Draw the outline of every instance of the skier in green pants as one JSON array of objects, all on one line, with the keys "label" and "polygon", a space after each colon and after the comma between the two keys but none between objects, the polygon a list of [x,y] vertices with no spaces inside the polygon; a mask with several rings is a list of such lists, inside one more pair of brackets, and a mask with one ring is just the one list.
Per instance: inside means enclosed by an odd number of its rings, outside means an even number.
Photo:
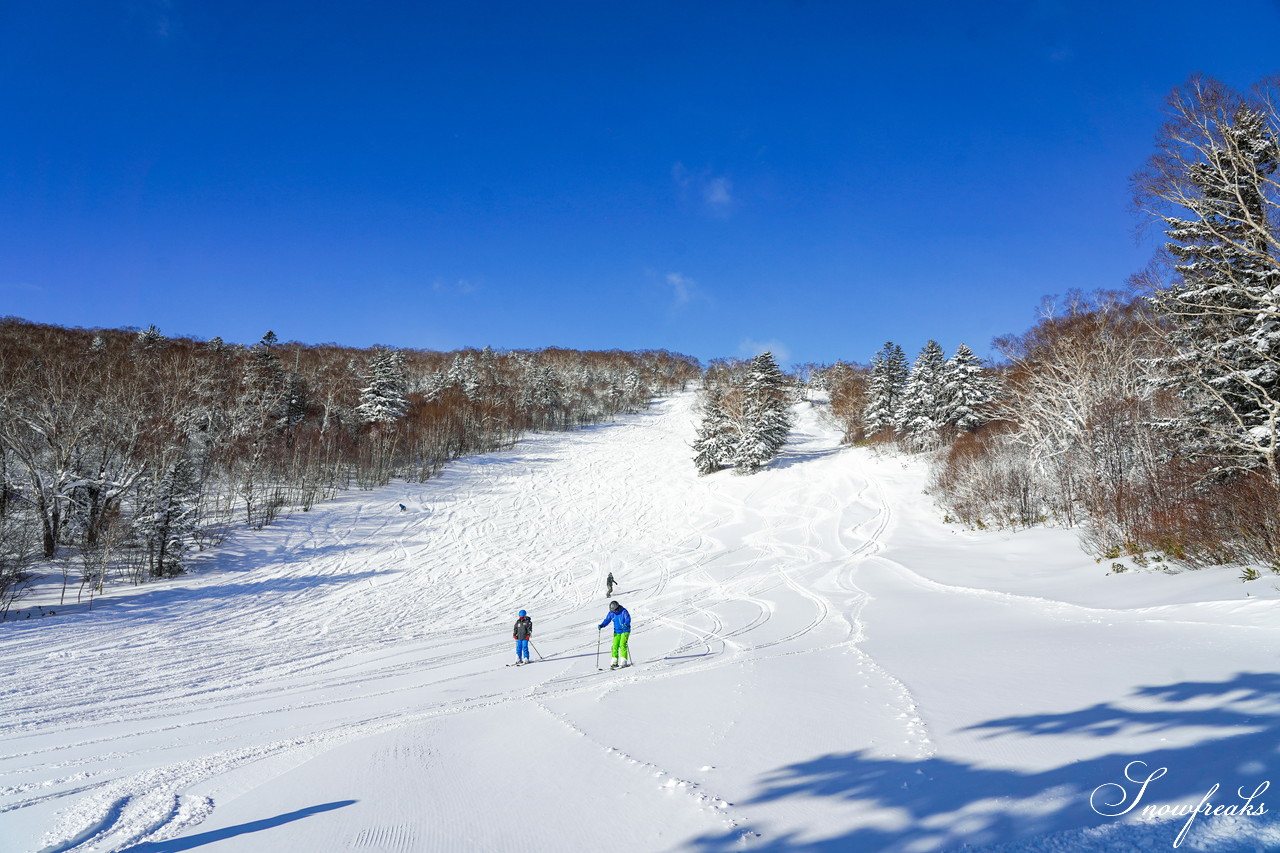
[{"label": "skier in green pants", "polygon": [[609,612],[598,627],[599,631],[608,623],[613,622],[614,635],[612,649],[612,662],[611,669],[632,665],[629,656],[628,644],[631,627],[630,613],[616,601],[611,601],[609,605]]}]

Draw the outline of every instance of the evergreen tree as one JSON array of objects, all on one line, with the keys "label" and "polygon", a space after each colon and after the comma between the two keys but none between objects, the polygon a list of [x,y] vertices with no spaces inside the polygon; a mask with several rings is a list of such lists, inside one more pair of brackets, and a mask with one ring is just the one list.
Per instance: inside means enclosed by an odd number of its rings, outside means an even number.
[{"label": "evergreen tree", "polygon": [[933,340],[929,340],[918,356],[911,369],[893,417],[893,425],[898,436],[910,450],[923,450],[936,446],[944,419],[944,381],[945,355],[939,344]]},{"label": "evergreen tree", "polygon": [[475,358],[471,352],[464,355],[455,355],[448,373],[448,378],[451,384],[460,388],[469,401],[477,401],[481,395],[481,390],[484,383]]},{"label": "evergreen tree", "polygon": [[284,370],[275,349],[278,338],[269,330],[257,345],[250,349],[242,381],[238,415],[235,426],[237,433],[250,434],[263,430],[275,429],[285,423],[287,406],[287,385]]},{"label": "evergreen tree", "polygon": [[153,350],[161,346],[165,342],[166,338],[153,323],[146,329],[139,332],[135,338],[135,348],[140,351],[145,352]]},{"label": "evergreen tree", "polygon": [[357,418],[364,424],[391,424],[405,416],[408,406],[404,390],[406,384],[402,354],[397,351],[380,347],[374,349],[369,368],[363,379],[365,384],[361,391],[360,401],[355,411]]},{"label": "evergreen tree", "polygon": [[1208,453],[1242,468],[1264,463],[1275,481],[1280,481],[1277,440],[1280,429],[1280,231],[1280,142],[1277,137],[1280,118],[1273,99],[1245,100],[1213,81],[1195,79],[1172,97],[1174,120],[1165,130],[1147,173],[1138,176],[1139,202],[1164,222],[1176,280],[1152,296],[1153,307],[1169,320],[1179,355],[1168,363],[1175,376],[1193,380],[1179,389],[1191,408],[1182,426],[1198,452]]},{"label": "evergreen tree", "polygon": [[962,342],[953,357],[946,362],[943,374],[943,382],[941,424],[963,432],[973,431],[987,419],[982,413],[983,407],[995,398],[996,390],[995,382],[985,375],[982,365],[969,347]]},{"label": "evergreen tree", "polygon": [[901,348],[892,342],[886,342],[883,348],[872,358],[871,375],[868,391],[869,400],[864,418],[866,432],[870,436],[892,429],[899,402],[908,378],[908,366],[905,354]]},{"label": "evergreen tree", "polygon": [[171,577],[184,572],[184,558],[197,529],[198,483],[192,466],[188,460],[183,459],[165,469],[162,475],[150,483],[151,488],[143,491],[135,517],[135,526],[141,540],[146,546],[149,559],[151,577]]},{"label": "evergreen tree", "polygon": [[726,467],[733,445],[735,432],[723,405],[723,396],[717,388],[708,389],[703,408],[703,416],[693,445],[695,466],[701,475],[709,474]]},{"label": "evergreen tree", "polygon": [[775,458],[785,444],[792,425],[792,419],[787,382],[769,351],[754,358],[749,366],[742,392],[741,422],[738,439],[733,449],[731,460],[737,472],[745,474],[755,473]]},{"label": "evergreen tree", "polygon": [[521,405],[524,409],[549,413],[561,407],[563,387],[558,375],[552,366],[540,363],[534,363],[526,375],[521,397]]}]

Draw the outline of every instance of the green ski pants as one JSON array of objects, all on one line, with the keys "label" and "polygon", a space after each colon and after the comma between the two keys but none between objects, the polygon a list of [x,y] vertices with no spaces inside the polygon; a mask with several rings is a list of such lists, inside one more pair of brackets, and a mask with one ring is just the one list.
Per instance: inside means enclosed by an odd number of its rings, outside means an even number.
[{"label": "green ski pants", "polygon": [[621,658],[629,659],[629,652],[628,648],[629,636],[629,632],[625,633],[615,633],[613,636],[612,653],[612,657],[616,659]]}]

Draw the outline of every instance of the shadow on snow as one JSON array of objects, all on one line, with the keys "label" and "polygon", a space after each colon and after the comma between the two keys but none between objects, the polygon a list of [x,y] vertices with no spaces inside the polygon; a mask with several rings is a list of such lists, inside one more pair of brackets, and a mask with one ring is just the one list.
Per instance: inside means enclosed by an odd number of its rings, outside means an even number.
[{"label": "shadow on snow", "polygon": [[[1245,797],[1279,770],[1280,674],[1242,672],[1223,682],[1190,682],[1139,688],[1132,695],[1150,708],[1134,709],[1107,703],[1065,713],[1006,717],[970,727],[994,739],[1009,736],[1098,738],[1180,732],[1178,739],[1195,739],[1192,744],[1132,754],[1114,752],[1032,772],[973,765],[939,757],[916,760],[882,758],[863,751],[830,754],[781,768],[761,780],[761,789],[741,806],[798,798],[831,798],[859,803],[894,816],[834,837],[816,839],[793,832],[772,835],[766,826],[745,826],[725,833],[701,836],[684,849],[712,853],[741,850],[745,835],[760,834],[748,848],[759,853],[840,853],[890,850],[939,851],[1017,841],[1050,833],[1100,827],[1099,845],[1073,844],[1071,849],[1114,849],[1104,838],[1108,827],[1119,831],[1125,818],[1102,816],[1091,808],[1090,797],[1100,786],[1123,782],[1125,799],[1114,785],[1099,790],[1093,801],[1110,816],[1133,807],[1127,818],[1139,816],[1144,806],[1166,804],[1195,807],[1216,783],[1222,786],[1209,800],[1214,805],[1243,807]],[[1182,850],[1249,851],[1268,849],[1248,834],[1280,831],[1270,815],[1241,817],[1240,839],[1197,842],[1196,833],[1226,817],[1199,816]],[[1161,848],[1172,844],[1186,820],[1186,815],[1155,823],[1149,830]],[[1142,780],[1161,767],[1168,773],[1152,782],[1136,805],[1140,785],[1124,779],[1126,766],[1137,760],[1131,775]],[[1265,792],[1252,802],[1254,809],[1268,800]]]},{"label": "shadow on snow", "polygon": [[124,849],[120,853],[176,853],[193,849],[204,845],[227,840],[239,836],[272,828],[303,819],[312,815],[345,807],[354,804],[356,800],[343,800],[309,807],[273,817],[181,838],[160,842],[146,842]]}]

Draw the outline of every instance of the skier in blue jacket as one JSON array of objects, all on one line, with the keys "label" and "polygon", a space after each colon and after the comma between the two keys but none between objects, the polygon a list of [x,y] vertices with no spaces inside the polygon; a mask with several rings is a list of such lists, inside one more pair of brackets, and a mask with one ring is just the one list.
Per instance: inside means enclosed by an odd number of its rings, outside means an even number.
[{"label": "skier in blue jacket", "polygon": [[613,622],[612,669],[631,665],[628,646],[631,627],[630,613],[616,601],[611,601],[609,605],[609,612],[598,627],[599,631],[608,623]]}]

